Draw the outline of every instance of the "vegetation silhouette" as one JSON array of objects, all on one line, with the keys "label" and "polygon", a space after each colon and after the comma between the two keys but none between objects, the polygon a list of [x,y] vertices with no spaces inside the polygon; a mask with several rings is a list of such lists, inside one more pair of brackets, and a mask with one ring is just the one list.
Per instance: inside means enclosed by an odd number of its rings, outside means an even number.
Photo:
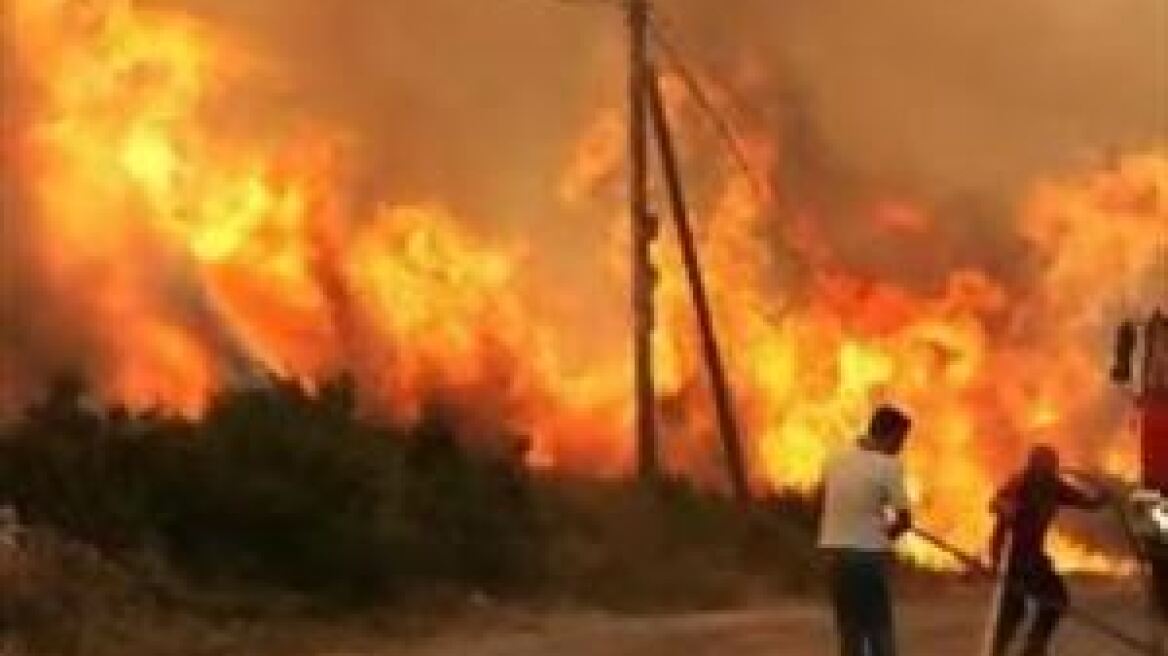
[{"label": "vegetation silhouette", "polygon": [[192,585],[294,593],[330,606],[408,601],[422,593],[478,594],[496,598],[571,599],[621,608],[718,606],[745,595],[807,589],[815,579],[811,514],[804,500],[792,495],[761,501],[745,511],[726,496],[673,480],[648,489],[633,483],[575,480],[534,472],[524,465],[524,440],[506,434],[471,441],[460,435],[455,412],[433,403],[411,428],[394,428],[360,416],[353,379],[342,375],[311,392],[293,381],[272,379],[251,388],[223,391],[196,420],[157,410],[138,411],[93,403],[81,378],[64,375],[19,419],[0,429],[0,503],[16,506],[24,522],[92,547],[106,559],[140,572],[145,561]]}]

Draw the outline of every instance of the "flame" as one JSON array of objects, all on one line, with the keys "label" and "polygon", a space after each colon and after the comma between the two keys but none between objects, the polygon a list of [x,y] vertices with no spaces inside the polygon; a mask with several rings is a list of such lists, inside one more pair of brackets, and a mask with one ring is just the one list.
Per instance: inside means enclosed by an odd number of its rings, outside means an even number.
[{"label": "flame", "polygon": [[[458,407],[469,430],[502,428],[529,436],[531,465],[604,475],[623,475],[631,464],[630,372],[624,340],[582,363],[574,354],[573,330],[551,319],[539,300],[556,291],[530,269],[532,245],[476,234],[442,202],[360,205],[347,194],[346,134],[341,129],[275,110],[260,123],[240,108],[263,110],[265,84],[278,88],[279,68],[240,48],[236,39],[175,11],[142,9],[130,1],[9,0],[3,24],[35,109],[12,138],[32,209],[26,229],[48,289],[78,306],[77,323],[92,345],[89,364],[104,396],[139,407],[157,405],[196,415],[216,388],[247,382],[264,370],[312,383],[346,370],[356,375],[366,411],[406,423],[435,398]],[[986,501],[1031,442],[1054,441],[1070,459],[1133,475],[1134,440],[1105,378],[1100,336],[1108,323],[1100,305],[1147,297],[1168,228],[1168,156],[1149,153],[1127,156],[1105,171],[1042,181],[1021,205],[1016,226],[1033,255],[1035,271],[1025,286],[981,270],[954,270],[934,289],[860,275],[830,250],[812,214],[777,208],[746,176],[723,170],[700,207],[702,255],[757,488],[810,488],[826,456],[854,439],[874,401],[893,400],[911,409],[918,422],[907,458],[912,492],[924,522],[955,543],[976,549],[990,532]],[[660,270],[655,374],[671,467],[720,485],[714,430],[685,278],[670,232],[665,225],[654,255]],[[556,192],[564,206],[613,216],[609,272],[619,290],[628,278],[626,221],[616,199],[598,200],[599,191],[621,181],[624,130],[619,112],[606,108],[579,139]],[[909,237],[927,235],[942,219],[903,200],[881,200],[867,218],[874,228]],[[1109,569],[1114,564],[1062,535],[1054,547],[1072,566]],[[746,143],[750,161],[768,173],[777,162],[775,143],[758,134]],[[790,244],[808,270],[796,276],[779,276],[775,240]],[[674,82],[667,97],[671,115],[686,124],[687,103]],[[909,541],[907,552],[923,562],[945,565],[927,546]]]}]

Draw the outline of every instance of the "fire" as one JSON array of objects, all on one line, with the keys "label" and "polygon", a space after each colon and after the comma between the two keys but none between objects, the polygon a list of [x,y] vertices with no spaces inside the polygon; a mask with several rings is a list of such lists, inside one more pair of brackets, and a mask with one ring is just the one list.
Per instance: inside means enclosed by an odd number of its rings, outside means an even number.
[{"label": "fire", "polygon": [[[631,379],[625,339],[582,361],[572,346],[582,330],[554,321],[542,302],[558,286],[531,269],[533,244],[476,233],[444,203],[357,203],[349,187],[345,129],[265,104],[267,89],[279,89],[279,67],[241,48],[236,38],[174,11],[141,8],[129,1],[10,0],[2,25],[27,88],[29,111],[5,147],[30,206],[20,230],[53,298],[72,304],[86,350],[78,357],[107,399],[197,414],[216,388],[252,383],[266,370],[312,384],[346,370],[357,377],[365,410],[392,421],[411,422],[425,403],[437,400],[458,409],[469,430],[502,428],[529,437],[532,466],[616,476],[630,469]],[[874,401],[891,399],[910,408],[919,421],[907,460],[923,521],[957,544],[976,549],[989,534],[988,497],[1032,442],[1054,441],[1069,460],[1131,475],[1134,441],[1105,376],[1102,305],[1132,303],[1158,293],[1157,270],[1168,228],[1168,155],[1148,152],[1124,158],[1105,171],[1042,181],[1019,207],[1017,225],[1035,268],[1026,285],[983,270],[955,270],[933,288],[859,274],[828,247],[812,213],[779,206],[744,175],[722,170],[699,200],[702,248],[720,336],[743,422],[756,487],[810,489],[826,456],[855,437]],[[710,407],[684,277],[667,223],[663,225],[658,261],[657,382],[669,467],[711,484],[722,484]],[[619,112],[606,108],[583,132],[555,195],[565,207],[606,213],[612,220],[609,274],[624,310],[626,222],[617,199],[597,198],[621,179],[623,128]],[[943,218],[907,202],[881,199],[862,220],[894,236],[926,237]],[[753,135],[747,146],[752,163],[768,173],[778,156],[767,135]],[[1111,564],[1063,535],[1056,548],[1084,568]],[[783,278],[773,241],[791,245],[806,271]],[[684,95],[669,93],[670,110],[682,124],[688,121]],[[942,565],[922,544],[909,544],[911,556]]]}]

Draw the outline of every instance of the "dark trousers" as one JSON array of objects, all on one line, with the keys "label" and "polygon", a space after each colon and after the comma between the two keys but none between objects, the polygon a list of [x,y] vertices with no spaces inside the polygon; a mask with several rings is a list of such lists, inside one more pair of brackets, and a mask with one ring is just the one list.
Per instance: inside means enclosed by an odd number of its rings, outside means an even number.
[{"label": "dark trousers", "polygon": [[1049,557],[1042,554],[1015,554],[1011,559],[996,630],[993,652],[995,656],[1004,656],[1025,616],[1027,599],[1033,601],[1036,609],[1036,616],[1023,652],[1024,656],[1045,656],[1054,633],[1065,612],[1068,601],[1068,593],[1063,579],[1057,574]]},{"label": "dark trousers", "polygon": [[888,555],[882,552],[840,549],[827,551],[830,591],[840,643],[840,656],[895,656],[896,652],[892,608],[888,580]]},{"label": "dark trousers", "polygon": [[1163,544],[1154,543],[1148,546],[1150,560],[1154,600],[1158,612],[1163,621],[1168,621],[1168,551]]}]

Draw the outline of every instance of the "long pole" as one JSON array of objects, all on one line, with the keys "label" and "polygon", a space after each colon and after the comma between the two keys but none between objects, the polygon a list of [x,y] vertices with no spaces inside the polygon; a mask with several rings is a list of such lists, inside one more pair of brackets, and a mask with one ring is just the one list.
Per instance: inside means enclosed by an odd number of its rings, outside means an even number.
[{"label": "long pole", "polygon": [[733,491],[738,502],[749,501],[750,492],[746,466],[735,414],[733,399],[721,355],[702,271],[678,168],[676,152],[663,105],[659,84],[650,64],[647,70],[651,73],[647,86],[651,118],[665,176],[670,204],[697,320],[701,347],[708,372],[717,418]]},{"label": "long pole", "polygon": [[638,472],[643,481],[654,480],[658,473],[658,461],[652,364],[653,296],[653,275],[650,253],[654,219],[649,214],[647,167],[648,152],[646,128],[646,84],[648,77],[648,0],[628,0],[628,24],[630,32],[629,91],[629,142],[631,169],[630,173],[631,269],[636,437]]},{"label": "long pole", "polygon": [[994,652],[1001,621],[1001,612],[1008,593],[1009,576],[1012,569],[1013,531],[1007,531],[999,560],[994,592],[982,637],[981,656],[995,656]]}]

